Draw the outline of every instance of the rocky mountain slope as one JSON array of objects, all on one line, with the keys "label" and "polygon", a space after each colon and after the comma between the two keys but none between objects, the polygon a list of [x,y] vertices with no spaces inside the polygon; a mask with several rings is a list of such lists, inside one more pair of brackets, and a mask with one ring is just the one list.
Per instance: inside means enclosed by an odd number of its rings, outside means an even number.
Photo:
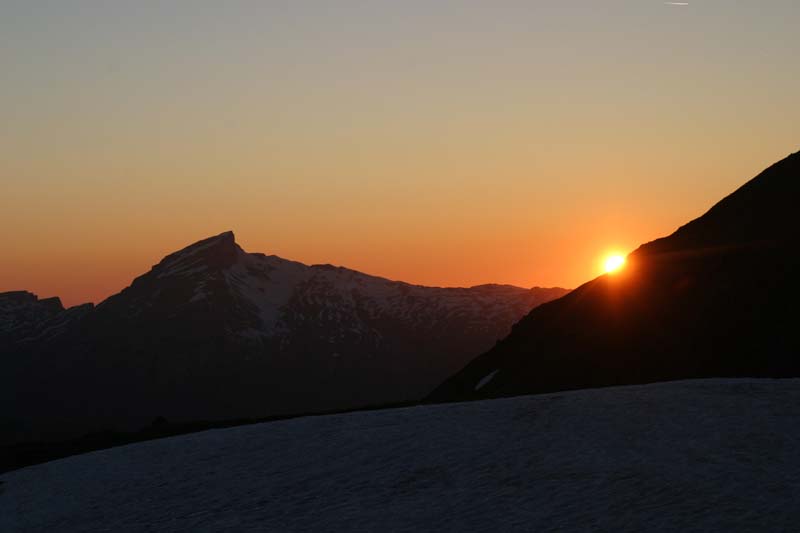
[{"label": "rocky mountain slope", "polygon": [[509,336],[443,384],[430,396],[431,401],[472,399],[700,377],[800,377],[800,338],[795,324],[800,293],[800,225],[795,208],[800,194],[800,152],[770,167],[699,218],[677,230],[673,235],[644,245],[630,255],[625,270],[590,281],[563,298],[536,308],[515,326]]},{"label": "rocky mountain slope", "polygon": [[466,288],[431,288],[396,282],[329,265],[308,266],[276,257],[244,252],[229,232],[201,241],[168,256],[124,290],[98,305],[65,310],[57,299],[40,300],[28,293],[0,293],[0,343],[2,374],[1,441],[74,435],[103,428],[136,429],[162,415],[171,421],[256,417],[339,409],[420,399],[448,376],[508,333],[512,324],[537,305],[564,295],[565,290],[489,285]]},{"label": "rocky mountain slope", "polygon": [[34,294],[24,291],[0,293],[0,346],[8,346],[14,343],[22,343],[39,342],[48,338],[56,336],[63,332],[73,320],[82,316],[94,307],[90,304],[74,307],[68,310],[64,308],[59,298],[40,299]]}]

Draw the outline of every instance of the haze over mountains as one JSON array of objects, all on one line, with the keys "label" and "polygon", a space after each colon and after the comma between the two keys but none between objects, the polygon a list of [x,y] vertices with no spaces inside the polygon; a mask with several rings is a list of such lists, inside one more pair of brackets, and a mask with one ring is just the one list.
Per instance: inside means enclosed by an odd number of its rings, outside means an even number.
[{"label": "haze over mountains", "polygon": [[172,421],[227,419],[315,412],[421,399],[443,380],[508,333],[512,324],[535,306],[566,294],[567,290],[488,285],[465,288],[422,287],[371,276],[332,265],[309,266],[272,256],[247,253],[236,244],[233,233],[227,232],[172,253],[122,291],[95,307],[88,305],[64,310],[57,298],[41,300],[27,292],[0,293],[0,400],[0,434],[3,441],[71,436],[102,428],[137,429],[160,416]]},{"label": "haze over mountains", "polygon": [[797,203],[800,196],[800,153],[796,153],[769,168],[723,200],[704,215],[677,230],[673,235],[645,244],[630,255],[625,270],[593,280],[560,299],[535,309],[516,325],[509,336],[444,383],[429,397],[432,402],[496,397],[700,377],[800,377],[800,337],[797,332],[797,308],[800,297],[800,223],[797,216]]}]

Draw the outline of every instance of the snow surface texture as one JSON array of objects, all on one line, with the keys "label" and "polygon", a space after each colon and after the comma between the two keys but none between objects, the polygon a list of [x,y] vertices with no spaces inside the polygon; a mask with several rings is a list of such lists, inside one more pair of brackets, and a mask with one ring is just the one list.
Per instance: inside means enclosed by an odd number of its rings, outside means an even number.
[{"label": "snow surface texture", "polygon": [[796,531],[800,522],[800,380],[707,380],[573,392],[498,400],[315,417],[211,431],[132,445],[52,462],[2,475],[0,487],[0,531],[543,531],[771,531]]}]

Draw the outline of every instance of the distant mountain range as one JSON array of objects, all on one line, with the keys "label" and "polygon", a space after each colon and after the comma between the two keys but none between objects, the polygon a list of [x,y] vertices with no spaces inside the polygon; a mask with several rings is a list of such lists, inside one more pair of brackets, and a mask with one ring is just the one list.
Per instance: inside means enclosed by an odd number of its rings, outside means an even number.
[{"label": "distant mountain range", "polygon": [[673,235],[645,244],[630,255],[625,270],[593,280],[562,298],[536,308],[512,328],[512,334],[446,381],[429,397],[431,401],[475,399],[689,378],[716,377],[800,377],[800,339],[797,308],[800,301],[800,221],[797,210],[800,197],[800,153],[796,153],[764,171],[702,216],[677,230]]},{"label": "distant mountain range", "polygon": [[378,404],[418,400],[510,331],[511,325],[536,306],[564,295],[568,291],[558,288],[521,288],[504,285],[486,285],[469,288],[432,288],[396,282],[329,265],[308,266],[273,256],[245,252],[236,244],[233,233],[228,232],[201,241],[168,256],[122,291],[96,306],[88,305],[65,309],[57,298],[41,299],[28,292],[0,293],[0,442],[67,437],[105,428],[136,429],[161,416],[170,421],[230,419],[335,410]]}]

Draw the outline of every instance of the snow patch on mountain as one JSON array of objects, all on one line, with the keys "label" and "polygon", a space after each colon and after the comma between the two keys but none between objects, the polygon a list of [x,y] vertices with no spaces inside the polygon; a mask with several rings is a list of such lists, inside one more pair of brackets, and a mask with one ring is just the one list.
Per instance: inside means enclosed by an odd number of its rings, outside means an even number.
[{"label": "snow patch on mountain", "polygon": [[496,376],[499,371],[499,369],[493,371],[480,380],[476,385],[474,389],[476,391],[480,390],[482,388],[486,385]]},{"label": "snow patch on mountain", "polygon": [[[514,322],[535,304],[519,307],[526,290],[514,286],[488,285],[471,288],[442,288],[417,286],[368,275],[345,268],[328,265],[307,265],[273,256],[248,253],[238,248],[235,262],[221,272],[226,283],[245,304],[257,312],[261,328],[248,327],[240,331],[240,335],[251,338],[271,338],[287,332],[294,326],[288,322],[314,320],[336,327],[339,331],[332,338],[345,336],[346,332],[364,335],[381,335],[368,323],[386,318],[429,327],[445,317],[465,320],[469,329],[488,329],[491,321]],[[305,315],[299,309],[315,309],[315,315]],[[200,300],[205,292],[195,293],[194,301]]]}]

